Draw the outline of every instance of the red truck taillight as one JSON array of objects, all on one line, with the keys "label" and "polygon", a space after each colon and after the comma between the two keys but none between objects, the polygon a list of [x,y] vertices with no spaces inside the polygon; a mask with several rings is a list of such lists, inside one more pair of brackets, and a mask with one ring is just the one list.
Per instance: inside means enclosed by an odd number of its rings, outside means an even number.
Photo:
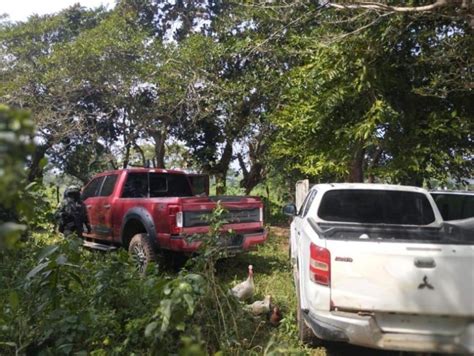
[{"label": "red truck taillight", "polygon": [[169,219],[170,233],[173,234],[179,234],[182,232],[183,224],[183,213],[180,206],[170,205],[168,208]]},{"label": "red truck taillight", "polygon": [[327,249],[316,245],[312,243],[310,245],[310,267],[309,265],[310,273],[310,279],[314,282],[321,285],[330,286],[330,251]]}]

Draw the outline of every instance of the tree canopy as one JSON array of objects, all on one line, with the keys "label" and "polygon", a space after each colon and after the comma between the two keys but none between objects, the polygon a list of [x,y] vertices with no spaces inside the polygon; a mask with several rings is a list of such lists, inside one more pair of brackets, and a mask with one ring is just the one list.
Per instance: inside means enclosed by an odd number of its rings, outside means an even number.
[{"label": "tree canopy", "polygon": [[178,160],[167,158],[179,152],[190,161],[182,164],[215,176],[223,194],[229,167],[238,165],[242,171],[241,185],[248,193],[268,176],[281,176],[289,184],[299,178],[308,177],[315,181],[383,181],[421,185],[433,179],[462,179],[472,177],[473,88],[472,63],[473,42],[471,9],[468,3],[418,1],[405,5],[398,2],[268,2],[188,1],[164,2],[121,0],[112,11],[101,8],[90,10],[76,5],[56,14],[30,17],[26,22],[11,23],[3,19],[0,26],[1,78],[0,99],[12,107],[30,110],[37,128],[36,147],[29,160],[29,180],[41,179],[44,157],[48,158],[50,168],[56,168],[85,182],[96,172],[108,168],[126,167],[138,158],[144,165],[149,159],[157,168]]}]

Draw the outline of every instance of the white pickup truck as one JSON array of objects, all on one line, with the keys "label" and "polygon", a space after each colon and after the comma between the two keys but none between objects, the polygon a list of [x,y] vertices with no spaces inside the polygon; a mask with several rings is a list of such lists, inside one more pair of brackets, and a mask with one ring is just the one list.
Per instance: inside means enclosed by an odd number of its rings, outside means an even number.
[{"label": "white pickup truck", "polygon": [[373,348],[397,350],[451,353],[474,353],[474,232],[457,228],[444,223],[432,197],[424,189],[404,186],[373,184],[320,184],[312,187],[298,212],[293,204],[287,205],[283,212],[293,216],[290,235],[290,258],[293,266],[298,305],[297,314],[300,339],[305,343],[316,345],[324,340],[341,341]]}]

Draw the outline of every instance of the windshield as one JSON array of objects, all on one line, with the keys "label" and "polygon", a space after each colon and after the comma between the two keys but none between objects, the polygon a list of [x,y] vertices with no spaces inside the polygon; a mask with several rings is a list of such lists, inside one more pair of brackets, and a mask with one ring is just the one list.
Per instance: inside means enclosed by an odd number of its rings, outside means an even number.
[{"label": "windshield", "polygon": [[433,210],[426,196],[421,193],[400,191],[380,190],[366,190],[346,189],[344,190],[333,190],[326,192],[322,199],[318,212],[319,218],[329,221],[381,224],[427,225],[435,221]]}]

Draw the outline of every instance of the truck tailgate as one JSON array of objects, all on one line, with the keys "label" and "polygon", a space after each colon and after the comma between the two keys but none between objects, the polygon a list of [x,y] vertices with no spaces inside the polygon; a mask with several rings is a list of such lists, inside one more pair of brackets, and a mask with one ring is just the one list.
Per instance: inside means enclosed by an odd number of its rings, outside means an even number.
[{"label": "truck tailgate", "polygon": [[334,306],[341,309],[368,311],[377,311],[443,315],[474,316],[474,246],[466,244],[448,244],[377,241],[364,238],[359,240],[326,239],[326,248],[331,252],[331,300]]},{"label": "truck tailgate", "polygon": [[205,226],[209,225],[209,217],[217,204],[218,199],[227,212],[221,216],[227,224],[232,224],[249,223],[262,222],[262,203],[259,199],[251,197],[234,197],[216,197],[182,198],[183,220],[183,227],[190,227]]}]

